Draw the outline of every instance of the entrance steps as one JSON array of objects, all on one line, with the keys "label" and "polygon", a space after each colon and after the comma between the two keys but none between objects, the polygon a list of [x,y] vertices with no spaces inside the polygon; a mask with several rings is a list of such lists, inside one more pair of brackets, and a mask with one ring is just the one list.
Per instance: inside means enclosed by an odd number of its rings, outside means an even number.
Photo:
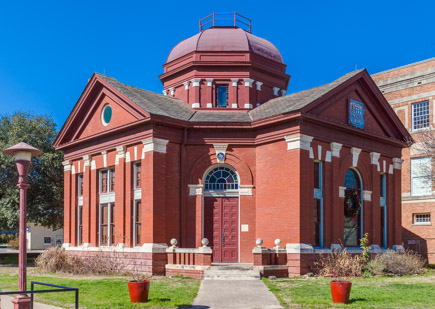
[{"label": "entrance steps", "polygon": [[213,263],[211,267],[204,271],[204,280],[260,280],[260,273],[258,270],[254,270],[252,264],[227,263]]}]

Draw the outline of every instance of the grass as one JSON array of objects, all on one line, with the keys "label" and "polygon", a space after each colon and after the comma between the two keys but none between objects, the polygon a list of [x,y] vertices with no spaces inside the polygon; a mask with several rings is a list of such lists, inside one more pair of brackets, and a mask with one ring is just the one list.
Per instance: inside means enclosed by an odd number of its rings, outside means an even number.
[{"label": "grass", "polygon": [[[199,289],[200,280],[179,278],[169,278],[157,276],[151,278],[149,302],[140,304],[131,304],[127,285],[128,277],[79,276],[52,274],[40,274],[35,268],[29,268],[28,275],[28,287],[30,290],[30,281],[35,281],[66,286],[79,288],[79,299],[81,308],[146,308],[150,307],[159,308],[170,308],[191,305]],[[61,292],[59,293],[51,293],[37,294],[34,300],[66,308],[71,308],[74,302],[74,292]],[[17,268],[7,268],[15,272],[7,274],[5,270],[5,266],[0,273],[0,289],[5,290],[17,290]],[[47,289],[41,286],[36,289]]]},{"label": "grass", "polygon": [[426,275],[395,277],[385,277],[353,278],[349,304],[347,305],[333,304],[331,297],[329,283],[331,279],[323,278],[295,278],[271,280],[263,279],[264,282],[284,307],[321,308],[326,308],[330,307],[337,308],[343,307],[352,308],[435,308],[435,272],[429,271]]},{"label": "grass", "polygon": [[[18,264],[18,256],[8,256],[4,257],[0,257],[0,265],[3,264]],[[36,258],[27,258],[27,263],[34,263],[35,259]]]}]

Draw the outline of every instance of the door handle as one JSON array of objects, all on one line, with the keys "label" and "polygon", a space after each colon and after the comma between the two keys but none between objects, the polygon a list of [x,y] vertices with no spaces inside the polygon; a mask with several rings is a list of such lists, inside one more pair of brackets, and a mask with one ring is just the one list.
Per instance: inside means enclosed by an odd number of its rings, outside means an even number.
[{"label": "door handle", "polygon": [[222,240],[222,244],[224,244],[225,239],[224,234],[223,232],[222,234],[222,238],[221,236]]}]

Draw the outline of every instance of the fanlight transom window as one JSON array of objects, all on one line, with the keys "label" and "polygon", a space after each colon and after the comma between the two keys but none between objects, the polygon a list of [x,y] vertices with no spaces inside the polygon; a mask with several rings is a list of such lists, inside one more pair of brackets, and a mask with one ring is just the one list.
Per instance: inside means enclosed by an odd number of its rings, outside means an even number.
[{"label": "fanlight transom window", "polygon": [[205,191],[215,191],[234,190],[238,190],[238,177],[236,173],[231,169],[227,167],[222,166],[212,169],[207,175],[205,181]]}]

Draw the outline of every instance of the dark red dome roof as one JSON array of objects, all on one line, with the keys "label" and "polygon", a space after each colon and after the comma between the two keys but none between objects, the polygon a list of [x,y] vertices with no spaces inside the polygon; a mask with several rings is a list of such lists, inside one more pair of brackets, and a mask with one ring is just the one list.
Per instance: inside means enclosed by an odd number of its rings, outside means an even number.
[{"label": "dark red dome roof", "polygon": [[216,27],[207,29],[187,39],[182,41],[175,46],[170,53],[167,59],[167,63],[194,51],[245,51],[245,52],[249,51],[260,55],[281,63],[283,63],[281,55],[277,48],[270,42],[247,32],[240,28],[226,27]]}]

